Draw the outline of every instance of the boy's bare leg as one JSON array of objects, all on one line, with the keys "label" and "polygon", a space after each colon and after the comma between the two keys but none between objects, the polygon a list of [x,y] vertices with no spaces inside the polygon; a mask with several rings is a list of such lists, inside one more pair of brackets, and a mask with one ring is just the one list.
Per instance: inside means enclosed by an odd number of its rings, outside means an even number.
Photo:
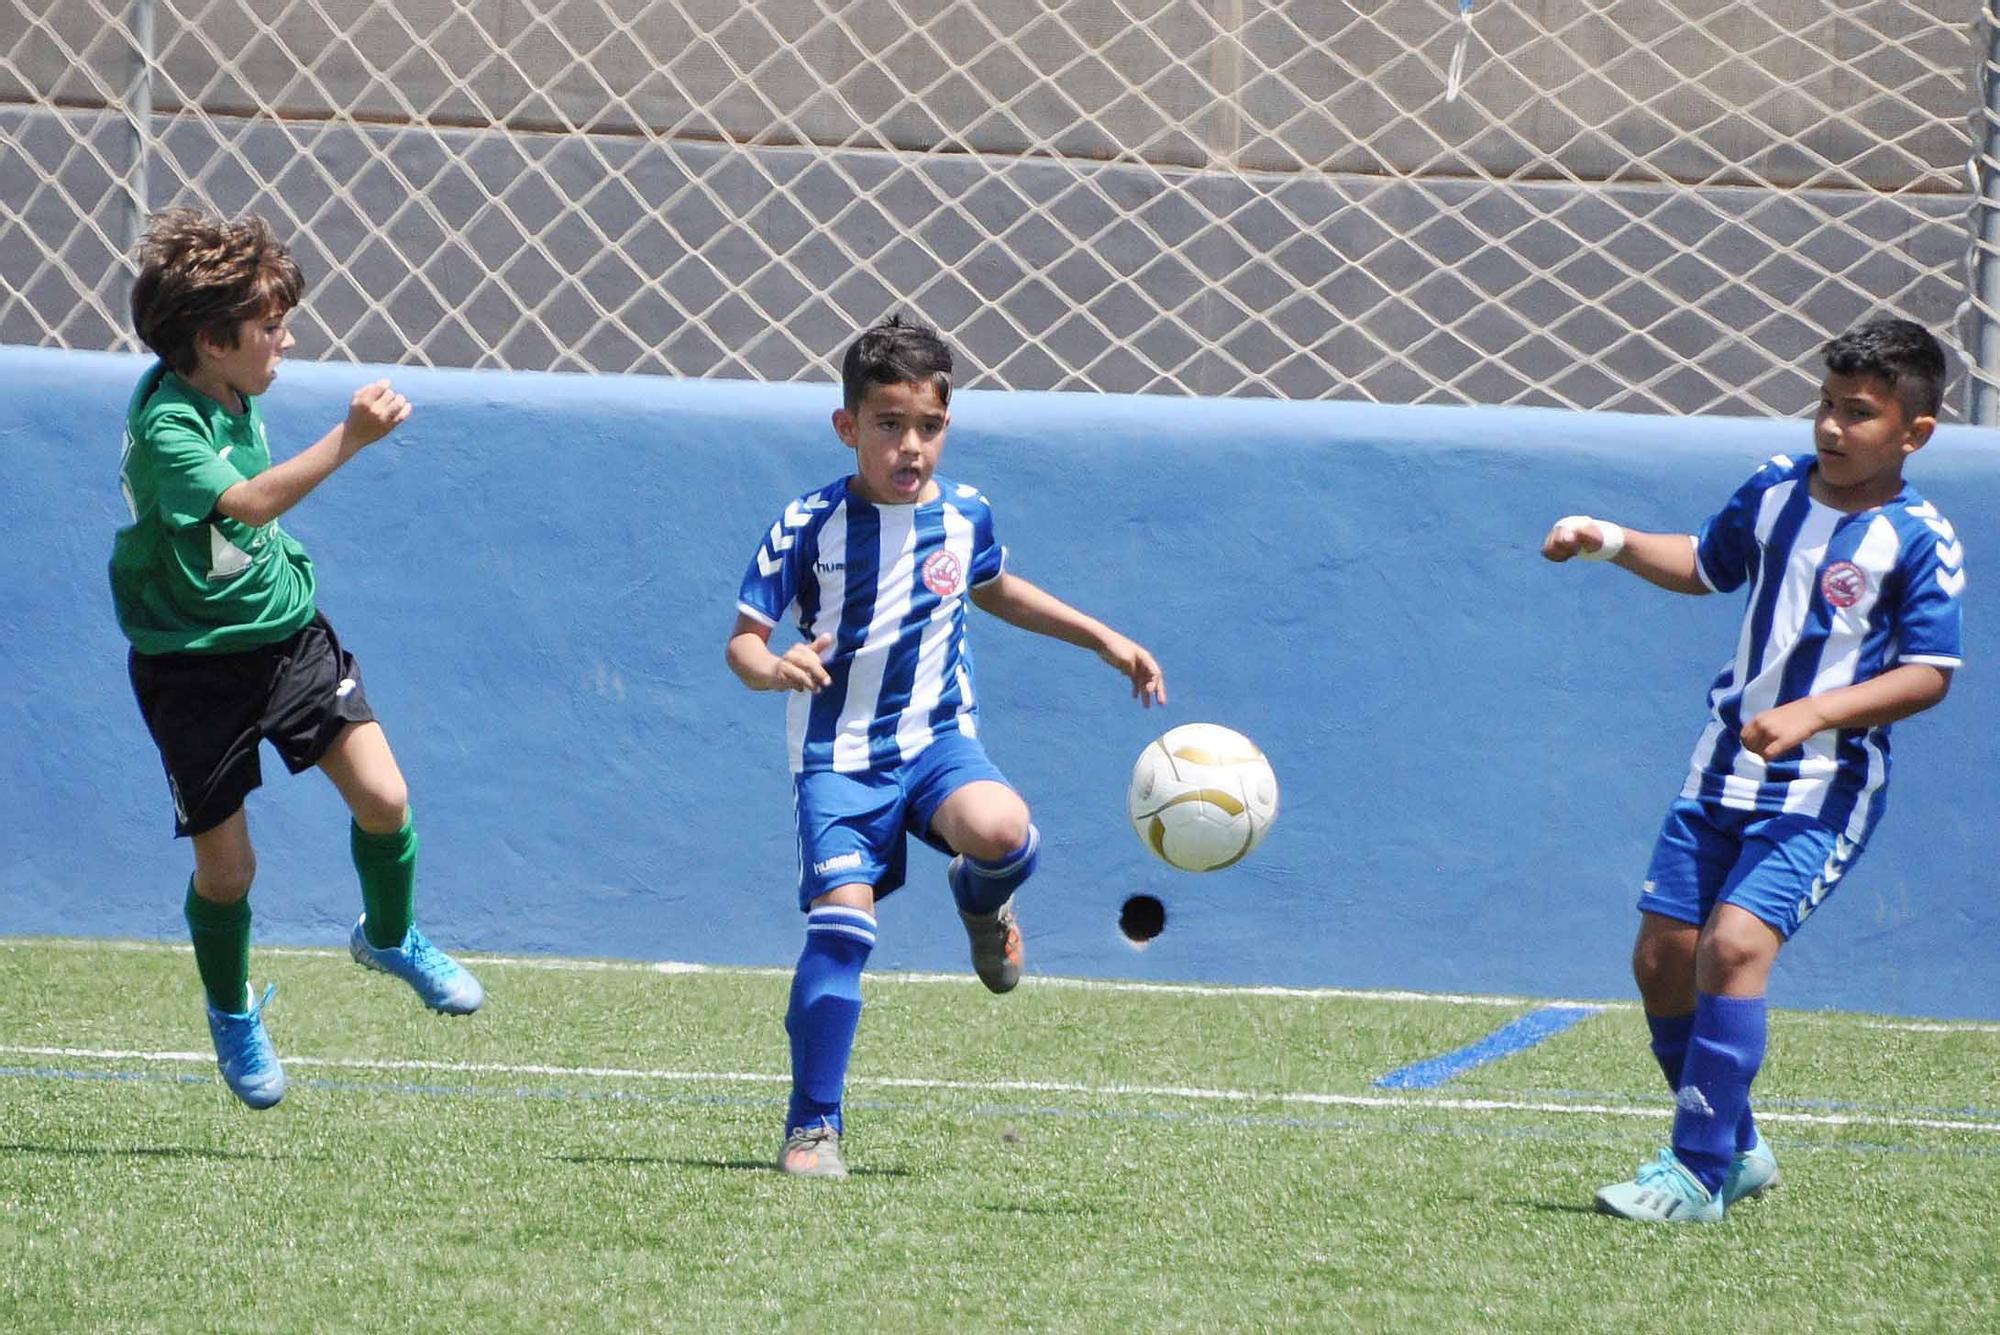
[{"label": "boy's bare leg", "polygon": [[400,978],[411,986],[430,1009],[449,1014],[469,1014],[483,1005],[483,988],[469,971],[431,944],[414,923],[413,903],[418,841],[410,816],[407,785],[379,723],[371,722],[347,725],[318,764],[340,793],[352,813],[351,848],[365,909],[350,938],[350,953],[359,964]]},{"label": "boy's bare leg", "polygon": [[256,868],[255,852],[249,837],[246,812],[240,808],[220,824],[191,838],[195,855],[194,890],[202,899],[218,904],[234,904],[245,898],[254,879]]},{"label": "boy's bare leg", "polygon": [[409,820],[407,785],[379,723],[370,722],[346,726],[318,765],[333,783],[352,812],[355,824],[370,834],[396,834]]}]

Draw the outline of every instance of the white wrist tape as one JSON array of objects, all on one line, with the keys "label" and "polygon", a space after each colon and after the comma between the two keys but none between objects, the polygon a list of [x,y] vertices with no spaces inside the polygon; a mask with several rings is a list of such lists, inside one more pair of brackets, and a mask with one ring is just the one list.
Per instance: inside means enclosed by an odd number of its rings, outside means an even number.
[{"label": "white wrist tape", "polygon": [[1576,529],[1584,525],[1593,525],[1601,536],[1601,546],[1595,550],[1582,550],[1577,554],[1583,559],[1597,561],[1610,561],[1623,550],[1626,540],[1625,530],[1613,522],[1584,515],[1570,515],[1558,521],[1560,527]]}]

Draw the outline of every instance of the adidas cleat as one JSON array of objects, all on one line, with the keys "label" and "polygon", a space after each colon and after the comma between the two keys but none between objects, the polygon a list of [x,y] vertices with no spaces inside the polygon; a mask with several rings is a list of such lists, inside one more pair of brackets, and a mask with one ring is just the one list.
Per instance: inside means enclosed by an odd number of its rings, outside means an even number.
[{"label": "adidas cleat", "polygon": [[1725,1208],[1733,1206],[1740,1200],[1759,1197],[1782,1184],[1776,1158],[1759,1130],[1751,1149],[1735,1155],[1721,1189],[1721,1198]]},{"label": "adidas cleat", "polygon": [[1597,1211],[1633,1220],[1666,1223],[1709,1223],[1721,1221],[1725,1213],[1722,1201],[1711,1193],[1681,1164],[1671,1149],[1661,1149],[1655,1159],[1642,1165],[1633,1180],[1602,1187],[1594,1194]]}]

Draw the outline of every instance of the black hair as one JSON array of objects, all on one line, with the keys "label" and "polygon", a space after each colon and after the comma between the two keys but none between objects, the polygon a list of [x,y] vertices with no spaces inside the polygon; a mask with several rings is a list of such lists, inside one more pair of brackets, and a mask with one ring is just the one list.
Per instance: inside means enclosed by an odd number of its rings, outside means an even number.
[{"label": "black hair", "polygon": [[845,410],[857,412],[869,386],[927,382],[935,388],[941,405],[949,405],[954,365],[953,352],[933,328],[915,320],[893,314],[862,332],[847,349],[842,362],[842,381]]},{"label": "black hair", "polygon": [[1825,344],[1821,352],[1828,373],[1844,376],[1875,376],[1886,382],[1897,396],[1908,418],[1936,417],[1940,409],[1947,372],[1945,353],[1939,341],[1921,325],[1902,318],[1880,317],[1857,326]]}]

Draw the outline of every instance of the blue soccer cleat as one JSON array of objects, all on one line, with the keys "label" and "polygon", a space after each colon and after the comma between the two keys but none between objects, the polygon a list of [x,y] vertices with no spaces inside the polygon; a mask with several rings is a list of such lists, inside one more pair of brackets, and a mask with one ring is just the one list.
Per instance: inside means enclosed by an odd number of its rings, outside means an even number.
[{"label": "blue soccer cleat", "polygon": [[1661,1149],[1655,1159],[1641,1165],[1634,1180],[1602,1187],[1594,1194],[1597,1211],[1628,1219],[1666,1223],[1714,1223],[1724,1218],[1724,1202],[1706,1189],[1681,1163],[1670,1149]]},{"label": "blue soccer cleat", "polygon": [[1721,1190],[1724,1207],[1734,1206],[1740,1200],[1759,1197],[1782,1184],[1775,1156],[1759,1130],[1751,1149],[1735,1154]]},{"label": "blue soccer cleat", "polygon": [[[269,985],[264,995],[243,1013],[220,1012],[211,1002],[206,1008],[220,1074],[231,1091],[250,1108],[263,1111],[279,1102],[286,1091],[287,1079],[263,1023],[262,1012],[275,992],[275,985]],[[251,997],[246,988],[246,1002]]]},{"label": "blue soccer cleat", "polygon": [[362,966],[395,976],[410,985],[427,1007],[446,1014],[463,1015],[478,1011],[484,1000],[483,988],[474,975],[429,942],[419,929],[412,924],[399,947],[375,948],[368,940],[364,932],[365,914],[357,922],[350,937],[350,954]]}]

